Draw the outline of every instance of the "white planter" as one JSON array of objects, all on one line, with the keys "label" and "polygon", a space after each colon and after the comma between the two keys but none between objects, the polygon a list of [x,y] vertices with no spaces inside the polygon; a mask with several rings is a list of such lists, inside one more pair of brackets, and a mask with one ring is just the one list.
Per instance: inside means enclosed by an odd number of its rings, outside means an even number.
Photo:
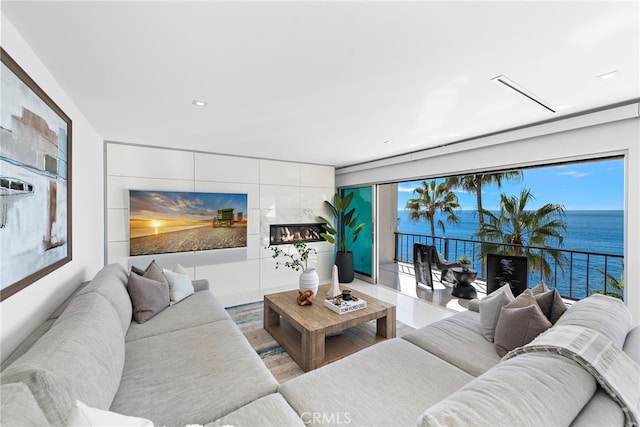
[{"label": "white planter", "polygon": [[299,287],[301,291],[310,290],[314,291],[314,295],[318,295],[317,294],[319,283],[319,278],[315,268],[309,268],[303,272],[300,276],[299,281]]}]

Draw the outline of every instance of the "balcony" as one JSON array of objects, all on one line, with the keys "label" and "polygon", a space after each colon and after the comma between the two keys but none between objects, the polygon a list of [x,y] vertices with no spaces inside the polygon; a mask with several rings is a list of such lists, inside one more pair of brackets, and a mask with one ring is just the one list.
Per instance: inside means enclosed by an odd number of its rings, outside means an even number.
[{"label": "balcony", "polygon": [[[511,245],[475,240],[413,234],[395,232],[395,260],[399,265],[412,264],[413,243],[433,244],[444,257],[449,260],[454,260],[466,253],[473,261],[472,268],[478,271],[478,280],[475,285],[481,284],[480,292],[485,291],[484,284],[486,280],[486,268],[481,257],[483,244],[497,246],[501,252],[516,252],[545,259],[549,266],[547,275],[542,267],[529,270],[528,282],[530,288],[543,279],[550,289],[556,288],[564,299],[571,300],[577,300],[585,298],[595,292],[602,292],[610,294],[617,294],[622,299],[622,292],[616,290],[606,278],[610,277],[619,278],[623,275],[623,255],[543,247]],[[560,254],[567,261],[562,265],[557,263],[551,255],[552,251]]]}]

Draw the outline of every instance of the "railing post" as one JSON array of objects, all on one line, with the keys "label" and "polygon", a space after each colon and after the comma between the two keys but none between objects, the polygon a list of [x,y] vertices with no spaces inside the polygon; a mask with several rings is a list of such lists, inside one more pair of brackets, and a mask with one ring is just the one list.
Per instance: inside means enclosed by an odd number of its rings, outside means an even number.
[{"label": "railing post", "polygon": [[394,256],[394,260],[397,264],[398,260],[398,241],[400,237],[399,233],[396,232],[395,235],[395,241]]},{"label": "railing post", "polygon": [[448,260],[449,260],[449,238],[445,238],[444,241],[444,258]]}]

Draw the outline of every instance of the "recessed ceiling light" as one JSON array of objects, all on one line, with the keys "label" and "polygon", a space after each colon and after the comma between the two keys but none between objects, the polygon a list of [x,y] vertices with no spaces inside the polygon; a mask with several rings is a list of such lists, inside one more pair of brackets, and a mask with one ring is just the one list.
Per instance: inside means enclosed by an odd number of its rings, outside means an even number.
[{"label": "recessed ceiling light", "polygon": [[390,140],[386,140],[382,143],[386,144],[390,144],[393,142]]},{"label": "recessed ceiling light", "polygon": [[602,79],[608,79],[614,77],[618,74],[619,70],[615,70],[601,75],[596,76],[597,78]]},{"label": "recessed ceiling light", "polygon": [[207,106],[207,102],[203,101],[197,100],[194,99],[192,103],[194,105],[200,107],[205,107]]}]

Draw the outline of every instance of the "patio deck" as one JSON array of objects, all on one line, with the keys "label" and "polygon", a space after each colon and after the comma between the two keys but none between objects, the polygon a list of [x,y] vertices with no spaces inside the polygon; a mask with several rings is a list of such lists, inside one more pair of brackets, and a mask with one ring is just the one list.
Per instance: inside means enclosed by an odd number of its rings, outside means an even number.
[{"label": "patio deck", "polygon": [[[434,290],[432,291],[429,287],[421,285],[416,285],[415,281],[414,268],[412,264],[400,262],[380,265],[378,283],[385,286],[396,290],[406,295],[427,301],[434,304],[456,311],[463,311],[468,309],[469,300],[455,297],[451,295],[452,284],[439,282],[440,272],[435,270],[433,276]],[[478,280],[473,284],[476,289],[478,294],[478,299],[486,295],[486,284],[482,281]]]}]

